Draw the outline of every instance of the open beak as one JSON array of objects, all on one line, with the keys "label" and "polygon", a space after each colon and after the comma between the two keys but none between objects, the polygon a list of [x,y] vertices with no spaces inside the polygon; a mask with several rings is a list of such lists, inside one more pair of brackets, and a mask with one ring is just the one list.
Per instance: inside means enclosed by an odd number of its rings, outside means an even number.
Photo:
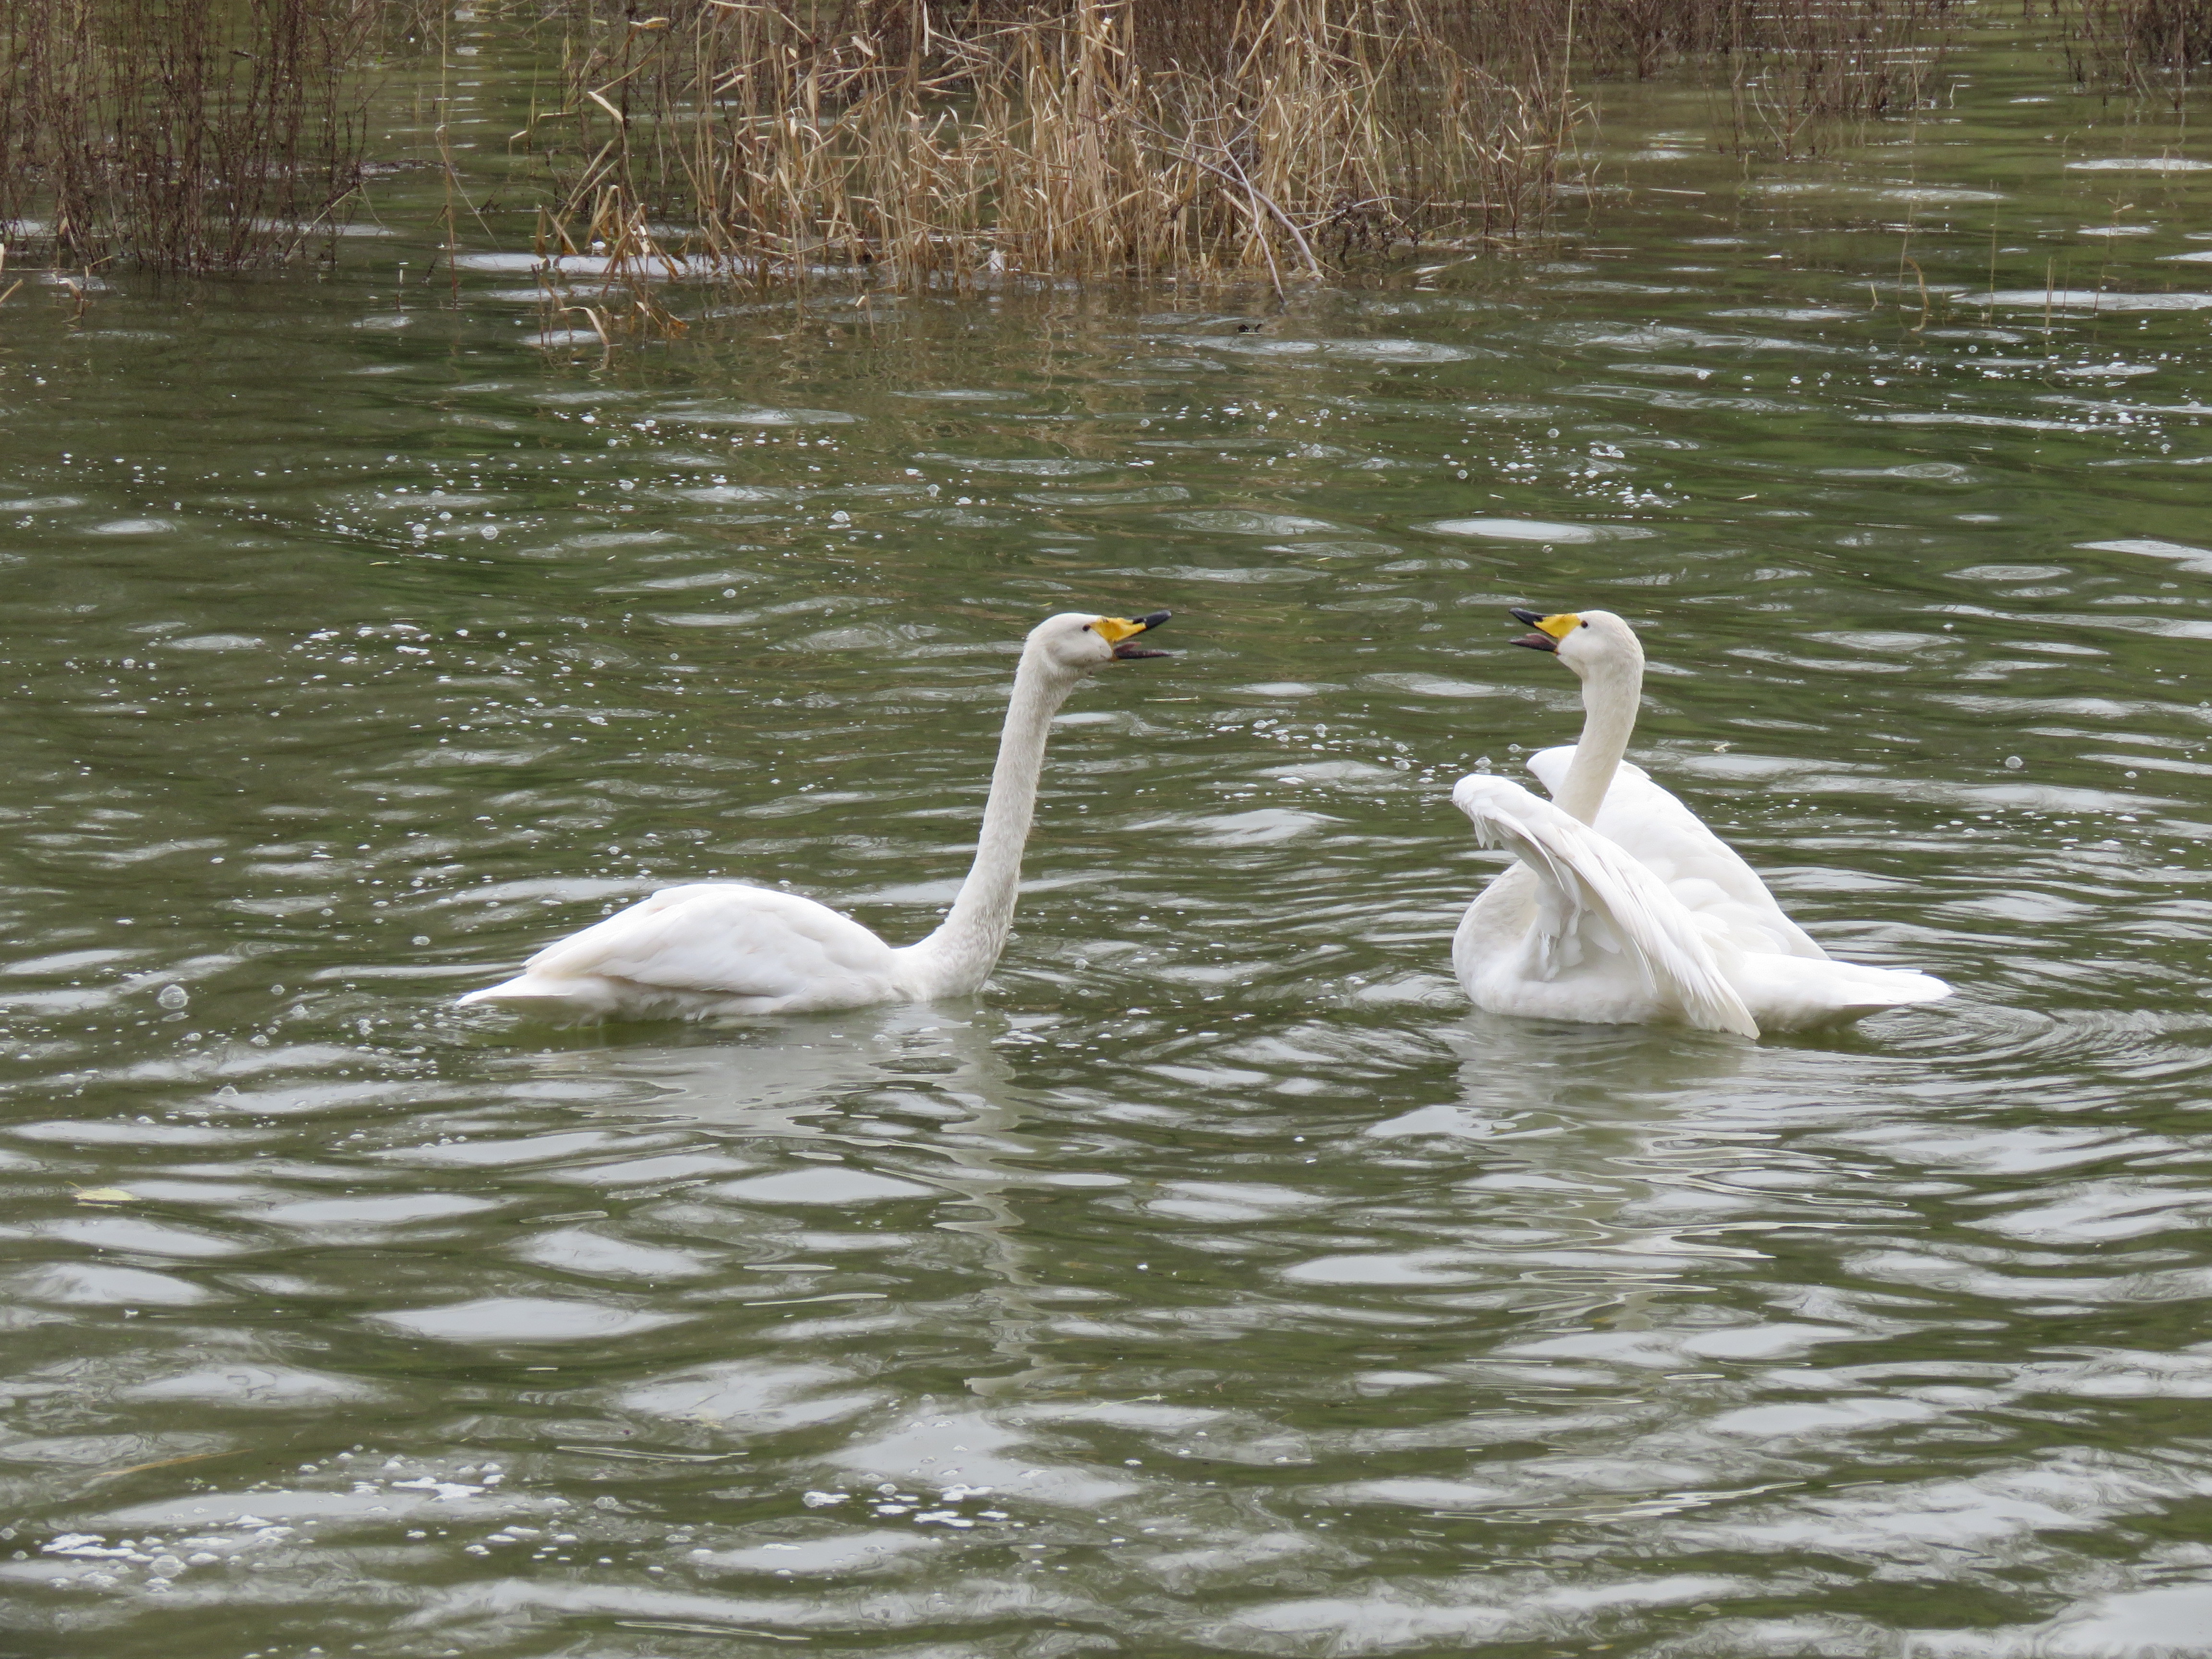
[{"label": "open beak", "polygon": [[1572,613],[1546,616],[1522,607],[1509,607],[1509,613],[1516,620],[1532,626],[1538,631],[1510,640],[1511,644],[1548,653],[1557,653],[1559,640],[1577,625],[1579,617]]},{"label": "open beak", "polygon": [[1134,642],[1139,635],[1167,623],[1173,613],[1163,609],[1133,619],[1113,617],[1102,618],[1093,626],[1113,647],[1112,656],[1117,659],[1164,658],[1168,653],[1142,648]]}]

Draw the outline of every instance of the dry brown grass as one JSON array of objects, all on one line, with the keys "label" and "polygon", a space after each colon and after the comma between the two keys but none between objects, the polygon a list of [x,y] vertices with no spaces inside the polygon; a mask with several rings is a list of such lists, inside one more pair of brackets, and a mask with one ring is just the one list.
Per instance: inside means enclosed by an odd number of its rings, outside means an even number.
[{"label": "dry brown grass", "polygon": [[324,227],[356,185],[365,89],[356,72],[374,34],[380,0],[6,0],[0,3],[0,238],[49,247],[62,263],[82,265],[123,257],[169,270],[234,270],[292,257]]},{"label": "dry brown grass", "polygon": [[[1391,245],[1510,232],[1531,223],[1548,196],[1566,88],[1480,4],[1395,0],[1031,0],[937,10],[923,0],[810,4],[805,0],[671,0],[664,15],[635,20],[604,0],[576,0],[564,46],[567,106],[533,128],[566,185],[551,234],[579,250],[596,240],[648,261],[688,252],[758,280],[801,283],[866,276],[915,289],[1019,277],[1263,272],[1280,289]],[[688,245],[673,250],[641,228],[669,219],[689,227]]]}]

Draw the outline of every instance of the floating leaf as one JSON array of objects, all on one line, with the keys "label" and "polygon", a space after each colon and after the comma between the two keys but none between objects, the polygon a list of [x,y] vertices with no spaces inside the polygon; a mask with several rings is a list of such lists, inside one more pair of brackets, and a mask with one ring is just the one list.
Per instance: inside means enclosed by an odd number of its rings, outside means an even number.
[{"label": "floating leaf", "polygon": [[79,1202],[97,1204],[120,1203],[137,1200],[137,1195],[125,1189],[116,1188],[98,1188],[76,1190],[74,1195]]}]

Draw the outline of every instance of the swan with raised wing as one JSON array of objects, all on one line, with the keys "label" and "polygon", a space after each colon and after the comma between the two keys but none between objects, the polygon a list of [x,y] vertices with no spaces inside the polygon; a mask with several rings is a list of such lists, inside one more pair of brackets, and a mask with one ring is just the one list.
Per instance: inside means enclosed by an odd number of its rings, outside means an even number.
[{"label": "swan with raised wing", "polygon": [[895,949],[852,918],[797,894],[738,883],[695,884],[665,889],[536,953],[516,977],[459,999],[463,1004],[495,1002],[560,1018],[646,1018],[795,1012],[970,995],[995,966],[1011,927],[1050,723],[1076,684],[1109,662],[1167,654],[1139,647],[1136,640],[1170,620],[1165,610],[1133,619],[1069,612],[1048,618],[1028,635],[1015,677],[974,861],[943,924],[920,943]]},{"label": "swan with raised wing", "polygon": [[1585,722],[1579,743],[1534,753],[1527,764],[1552,795],[1548,802],[1507,779],[1484,773],[1462,778],[1452,796],[1485,846],[1508,848],[1518,860],[1492,881],[1466,912],[1454,939],[1454,969],[1472,1001],[1490,1012],[1606,1024],[1678,1023],[1744,1036],[1844,1023],[1886,1009],[1936,1000],[1951,994],[1945,982],[1924,974],[1837,962],[1784,914],[1758,875],[1680,800],[1623,758],[1638,713],[1644,654],[1634,631],[1615,614],[1596,611],[1545,616],[1515,607],[1510,614],[1536,630],[1511,642],[1554,654],[1583,680]]}]

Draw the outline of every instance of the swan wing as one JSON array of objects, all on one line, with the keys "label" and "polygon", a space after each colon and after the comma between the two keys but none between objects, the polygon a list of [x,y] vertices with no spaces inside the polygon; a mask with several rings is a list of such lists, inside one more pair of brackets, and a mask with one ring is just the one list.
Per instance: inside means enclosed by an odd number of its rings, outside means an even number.
[{"label": "swan wing", "polygon": [[666,989],[775,1000],[811,997],[851,981],[891,975],[890,949],[868,928],[810,898],[743,884],[698,884],[665,889],[539,951],[526,963],[525,980],[538,983],[600,978]]},{"label": "swan wing", "polygon": [[1486,774],[1463,777],[1454,789],[1453,802],[1469,817],[1482,844],[1510,848],[1536,878],[1540,892],[1532,925],[1546,962],[1553,961],[1562,941],[1581,930],[1609,931],[1655,990],[1676,1003],[1690,1024],[1756,1038],[1759,1030],[1741,996],[1722,973],[1699,922],[1661,880],[1614,842],[1509,780]]},{"label": "swan wing", "polygon": [[[1727,942],[1741,951],[1825,960],[1828,953],[1784,913],[1760,877],[1687,805],[1635,765],[1623,761],[1613,776],[1593,826],[1667,885],[1681,902],[1709,924],[1717,924]],[[1556,795],[1576,755],[1573,744],[1538,751],[1526,763],[1549,792]]]}]

